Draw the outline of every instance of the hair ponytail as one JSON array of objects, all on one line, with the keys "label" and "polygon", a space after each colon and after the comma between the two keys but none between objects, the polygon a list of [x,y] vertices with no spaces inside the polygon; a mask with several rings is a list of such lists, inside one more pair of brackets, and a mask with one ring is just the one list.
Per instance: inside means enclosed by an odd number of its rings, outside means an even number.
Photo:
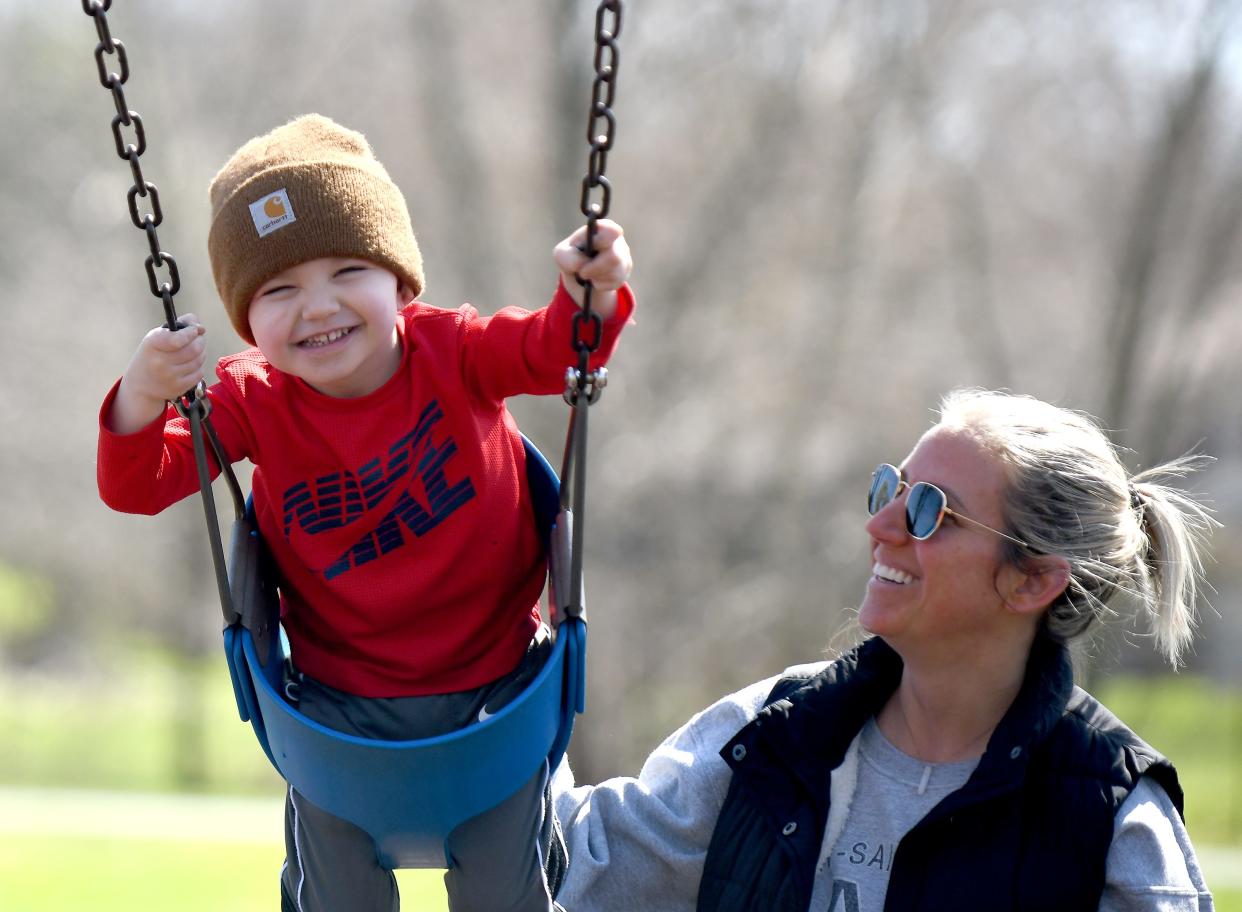
[{"label": "hair ponytail", "polygon": [[1165,483],[1165,479],[1181,479],[1210,460],[1202,456],[1187,456],[1142,472],[1131,479],[1130,486],[1137,500],[1145,546],[1135,553],[1135,577],[1137,593],[1158,648],[1175,669],[1180,664],[1182,651],[1190,644],[1197,622],[1196,604],[1203,579],[1203,553],[1205,540],[1211,529],[1219,525],[1206,507],[1181,490]]}]

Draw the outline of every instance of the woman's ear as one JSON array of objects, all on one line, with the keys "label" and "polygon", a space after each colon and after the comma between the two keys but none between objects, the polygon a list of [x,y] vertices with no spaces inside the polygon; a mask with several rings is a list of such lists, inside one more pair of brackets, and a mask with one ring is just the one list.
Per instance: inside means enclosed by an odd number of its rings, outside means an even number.
[{"label": "woman's ear", "polygon": [[1009,574],[1001,593],[1008,609],[1020,614],[1040,614],[1049,607],[1066,589],[1070,580],[1070,567],[1067,559],[1052,555],[1039,555],[1024,560],[1021,567],[1008,567]]}]

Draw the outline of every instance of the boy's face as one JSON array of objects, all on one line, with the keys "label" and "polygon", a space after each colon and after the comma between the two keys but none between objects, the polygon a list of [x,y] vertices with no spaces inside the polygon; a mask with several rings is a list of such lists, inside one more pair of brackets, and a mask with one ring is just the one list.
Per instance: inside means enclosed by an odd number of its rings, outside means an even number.
[{"label": "boy's face", "polygon": [[304,381],[323,394],[343,398],[361,397],[381,387],[397,370],[402,356],[396,328],[396,314],[413,295],[390,271],[363,259],[330,257],[311,260],[287,269],[264,282],[252,297],[248,320],[257,345],[273,366]]}]

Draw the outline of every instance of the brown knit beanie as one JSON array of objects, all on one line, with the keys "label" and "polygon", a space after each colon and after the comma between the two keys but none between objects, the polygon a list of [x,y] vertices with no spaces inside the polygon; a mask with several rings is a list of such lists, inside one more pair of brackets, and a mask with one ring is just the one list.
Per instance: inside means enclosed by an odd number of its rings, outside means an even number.
[{"label": "brown knit beanie", "polygon": [[255,344],[247,318],[251,297],[263,282],[285,269],[319,257],[359,257],[387,268],[419,294],[423,288],[422,261],[403,196],[361,134],[344,128],[325,117],[313,114],[300,117],[243,145],[220,170],[209,187],[212,215],[208,246],[216,287],[235,328],[248,343]]}]

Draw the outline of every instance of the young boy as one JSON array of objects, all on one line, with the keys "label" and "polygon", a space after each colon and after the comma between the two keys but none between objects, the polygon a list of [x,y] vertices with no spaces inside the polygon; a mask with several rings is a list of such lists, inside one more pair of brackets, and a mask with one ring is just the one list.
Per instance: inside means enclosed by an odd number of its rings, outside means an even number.
[{"label": "young boy", "polygon": [[[256,519],[280,571],[282,617],[297,670],[300,711],[327,726],[365,737],[401,740],[431,736],[462,727],[517,695],[550,652],[537,611],[545,573],[525,479],[523,442],[503,400],[511,395],[559,393],[574,358],[570,326],[582,300],[575,275],[594,283],[593,307],[605,320],[595,365],[606,361],[633,309],[628,246],[618,225],[600,220],[593,259],[577,251],[583,228],[554,248],[562,279],[550,304],[534,313],[507,307],[488,319],[471,308],[437,309],[416,300],[423,288],[422,262],[402,195],[361,135],[312,114],[243,144],[212,181],[209,252],[218,292],[237,332],[255,348],[219,360],[216,383],[208,389],[212,422],[230,460],[250,459]],[[149,331],[100,411],[98,483],[102,500],[118,511],[154,514],[198,489],[187,423],[167,405],[203,377],[205,330],[188,314],[185,329]],[[456,831],[448,844],[454,863],[445,877],[453,910],[552,908],[545,870],[555,829],[542,771],[516,796]],[[395,879],[378,865],[367,833],[313,806],[291,788],[286,801],[286,863],[281,875],[283,909],[384,911],[399,907]]]}]

